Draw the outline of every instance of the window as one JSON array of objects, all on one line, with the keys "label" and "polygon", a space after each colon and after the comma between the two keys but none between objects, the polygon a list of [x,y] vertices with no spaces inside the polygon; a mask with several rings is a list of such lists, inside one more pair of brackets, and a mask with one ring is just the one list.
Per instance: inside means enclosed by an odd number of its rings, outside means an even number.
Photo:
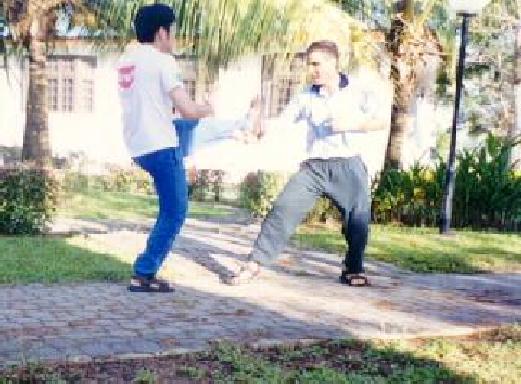
[{"label": "window", "polygon": [[83,109],[87,111],[92,112],[94,108],[94,81],[91,79],[87,80],[83,80],[83,84],[82,88],[83,92],[82,95],[83,105]]},{"label": "window", "polygon": [[47,67],[48,83],[48,102],[50,111],[66,113],[79,112],[86,112],[91,113],[94,109],[94,70],[96,67],[96,59],[91,57],[59,56],[49,58]]},{"label": "window", "polygon": [[196,98],[196,81],[194,80],[183,80],[184,86],[186,91],[192,100],[195,100]]},{"label": "window", "polygon": [[58,80],[54,78],[52,78],[48,80],[48,102],[49,110],[52,111],[58,111]]},{"label": "window", "polygon": [[74,80],[71,78],[67,78],[62,80],[62,109],[60,109],[64,112],[72,112],[74,109],[74,97],[73,93],[74,87]]},{"label": "window", "polygon": [[[193,56],[181,55],[175,56],[175,58],[179,72],[182,76],[184,88],[189,96],[193,100],[198,100],[198,91],[198,85],[197,72],[198,74],[197,62]],[[174,118],[180,118],[181,116],[178,111],[175,111]]]},{"label": "window", "polygon": [[267,102],[267,116],[272,117],[278,116],[284,109],[291,100],[298,92],[302,85],[303,76],[306,72],[305,63],[305,54],[299,53],[293,57],[289,63],[276,56],[264,56],[262,64],[262,89],[263,97]]}]

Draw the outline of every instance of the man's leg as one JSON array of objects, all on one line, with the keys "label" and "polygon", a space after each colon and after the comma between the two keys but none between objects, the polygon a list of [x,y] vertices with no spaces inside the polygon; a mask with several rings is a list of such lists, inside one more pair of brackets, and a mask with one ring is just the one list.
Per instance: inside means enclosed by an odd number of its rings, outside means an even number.
[{"label": "man's leg", "polygon": [[346,280],[348,275],[355,275],[364,273],[363,261],[365,249],[367,244],[370,213],[366,210],[361,210],[358,208],[353,208],[346,219],[346,225],[345,236],[348,246],[344,263],[341,279]]},{"label": "man's leg", "polygon": [[319,164],[311,164],[305,163],[300,171],[292,177],[276,200],[273,207],[262,224],[261,231],[255,242],[247,265],[242,268],[239,273],[231,278],[228,283],[235,285],[247,282],[257,275],[259,270],[259,265],[268,265],[274,262],[285,246],[290,237],[294,232],[296,227],[311,209],[316,201],[324,192],[324,180]]},{"label": "man's leg", "polygon": [[370,209],[368,185],[367,173],[361,159],[357,158],[347,159],[345,165],[338,167],[332,163],[332,173],[338,176],[333,179],[328,192],[340,208],[343,214],[344,226],[344,234],[347,242],[348,248],[342,270],[341,281],[345,283],[352,283],[352,285],[365,285],[367,282],[365,276],[361,277],[359,282],[351,281],[353,276],[355,277],[364,273],[363,260],[368,237],[368,228],[370,216]]},{"label": "man's leg", "polygon": [[268,265],[275,261],[286,245],[289,239],[294,232],[297,226],[303,219],[308,212],[312,209],[315,202],[322,194],[324,190],[322,181],[319,174],[314,173],[309,168],[305,167],[291,178],[280,195],[277,198],[271,210],[262,225],[260,234],[256,240],[251,254],[249,260],[254,261],[262,265]]},{"label": "man's leg", "polygon": [[146,248],[138,257],[134,265],[134,272],[136,276],[148,279],[154,278],[170,250],[176,235],[178,234],[186,217],[187,207],[187,185],[185,171],[183,165],[181,150],[169,148],[149,154],[136,159],[137,163],[152,176],[155,186],[159,201],[159,213],[155,224],[148,238]]}]

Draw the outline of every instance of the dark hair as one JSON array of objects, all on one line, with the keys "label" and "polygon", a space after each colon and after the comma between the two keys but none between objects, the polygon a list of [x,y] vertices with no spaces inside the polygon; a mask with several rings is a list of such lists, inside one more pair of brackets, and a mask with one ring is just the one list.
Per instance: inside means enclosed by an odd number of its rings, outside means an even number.
[{"label": "dark hair", "polygon": [[316,41],[311,43],[306,52],[308,56],[314,51],[322,51],[327,53],[333,56],[338,60],[339,58],[339,52],[337,44],[331,41],[326,40],[322,40],[320,41]]},{"label": "dark hair", "polygon": [[172,25],[175,21],[175,14],[173,8],[163,4],[151,4],[153,5],[142,6],[137,12],[134,22],[134,26],[138,41],[141,43],[153,43],[156,35],[160,28],[164,28],[165,30],[169,31]]}]

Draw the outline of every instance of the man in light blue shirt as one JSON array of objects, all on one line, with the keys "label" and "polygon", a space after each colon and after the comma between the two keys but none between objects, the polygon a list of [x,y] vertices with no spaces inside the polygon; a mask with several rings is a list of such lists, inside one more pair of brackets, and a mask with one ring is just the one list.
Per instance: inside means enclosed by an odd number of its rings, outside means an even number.
[{"label": "man in light blue shirt", "polygon": [[370,202],[367,169],[360,156],[361,148],[355,148],[350,144],[349,137],[357,133],[385,129],[385,109],[377,103],[368,103],[370,96],[350,86],[346,76],[338,72],[339,51],[336,44],[329,41],[318,41],[311,44],[307,51],[307,61],[312,81],[312,85],[293,100],[283,113],[282,120],[294,123],[302,120],[307,126],[307,160],[301,163],[300,171],[293,176],[278,197],[263,224],[248,261],[238,272],[226,281],[233,286],[246,283],[258,277],[262,266],[274,262],[301,221],[312,208],[319,197],[324,196],[331,198],[341,211],[344,222],[344,232],[348,245],[345,262],[339,281],[354,286],[364,286],[369,284],[364,272],[363,257],[367,242],[370,213]]}]

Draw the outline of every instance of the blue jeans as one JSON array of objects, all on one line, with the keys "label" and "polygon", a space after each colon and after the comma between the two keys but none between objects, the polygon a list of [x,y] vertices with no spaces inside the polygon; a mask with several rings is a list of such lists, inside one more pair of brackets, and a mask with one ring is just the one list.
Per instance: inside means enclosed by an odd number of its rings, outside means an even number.
[{"label": "blue jeans", "polygon": [[261,230],[250,255],[250,259],[265,265],[274,262],[299,224],[313,207],[317,199],[322,196],[330,197],[342,213],[344,224],[344,235],[348,244],[345,261],[347,272],[352,274],[363,272],[363,259],[368,237],[368,228],[370,217],[370,200],[368,186],[368,177],[366,167],[359,156],[347,158],[319,159],[308,160],[303,163],[299,172],[292,177],[276,200],[272,209],[263,223]]},{"label": "blue jeans", "polygon": [[183,161],[183,154],[179,147],[164,149],[141,156],[132,158],[139,166],[152,176],[159,202],[159,213],[155,224],[148,238],[146,248],[137,258],[133,267],[135,275],[146,278],[151,278],[155,276],[168,254],[175,238],[185,221],[188,203],[186,176]]}]

